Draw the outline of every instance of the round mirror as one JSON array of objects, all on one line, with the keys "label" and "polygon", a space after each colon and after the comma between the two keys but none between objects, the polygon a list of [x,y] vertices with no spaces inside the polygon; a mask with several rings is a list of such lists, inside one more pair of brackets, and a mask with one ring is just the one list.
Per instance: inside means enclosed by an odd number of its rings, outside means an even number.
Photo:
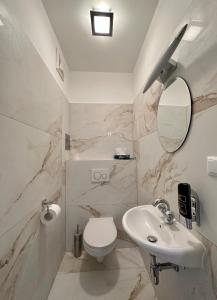
[{"label": "round mirror", "polygon": [[157,116],[158,132],[159,139],[162,146],[167,152],[173,152],[179,149],[183,143],[187,135],[189,128],[191,120],[191,97],[190,92],[188,86],[185,81],[181,77],[177,77],[173,83],[164,90],[160,99]]}]

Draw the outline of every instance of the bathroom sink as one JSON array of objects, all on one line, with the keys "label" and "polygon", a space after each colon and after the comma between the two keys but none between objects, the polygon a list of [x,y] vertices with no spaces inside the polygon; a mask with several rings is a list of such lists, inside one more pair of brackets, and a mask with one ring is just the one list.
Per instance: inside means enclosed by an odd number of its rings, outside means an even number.
[{"label": "bathroom sink", "polygon": [[134,242],[139,245],[142,249],[146,250],[151,254],[157,256],[165,261],[189,268],[203,268],[206,255],[206,249],[202,242],[180,223],[176,219],[172,225],[166,224],[163,215],[158,208],[150,205],[141,206],[135,207],[127,211],[124,215],[122,221],[124,229]]}]

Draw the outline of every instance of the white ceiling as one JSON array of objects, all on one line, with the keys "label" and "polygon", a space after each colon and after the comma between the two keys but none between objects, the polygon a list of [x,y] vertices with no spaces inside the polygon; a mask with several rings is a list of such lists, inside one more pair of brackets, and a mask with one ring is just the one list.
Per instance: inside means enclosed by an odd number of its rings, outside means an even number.
[{"label": "white ceiling", "polygon": [[68,65],[71,71],[104,72],[132,72],[147,31],[157,4],[158,0],[105,0],[103,3],[107,5],[114,13],[114,18],[113,37],[104,37],[92,36],[90,18],[90,10],[99,6],[102,2],[98,0],[43,0],[44,5],[52,25],[59,41]]}]

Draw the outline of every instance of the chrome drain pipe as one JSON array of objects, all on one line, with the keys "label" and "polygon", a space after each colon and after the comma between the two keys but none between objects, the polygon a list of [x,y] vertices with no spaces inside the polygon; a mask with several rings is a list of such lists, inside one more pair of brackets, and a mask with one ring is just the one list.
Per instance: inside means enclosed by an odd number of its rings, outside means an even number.
[{"label": "chrome drain pipe", "polygon": [[151,259],[150,266],[150,276],[152,281],[154,285],[158,285],[159,283],[159,272],[166,270],[172,269],[176,271],[177,272],[179,272],[179,266],[172,263],[166,262],[168,263],[158,263],[156,259],[156,256],[152,255],[150,255]]}]

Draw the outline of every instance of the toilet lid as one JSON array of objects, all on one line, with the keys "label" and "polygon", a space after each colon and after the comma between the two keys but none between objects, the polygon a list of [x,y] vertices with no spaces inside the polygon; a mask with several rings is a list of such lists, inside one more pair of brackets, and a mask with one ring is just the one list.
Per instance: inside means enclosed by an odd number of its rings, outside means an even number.
[{"label": "toilet lid", "polygon": [[113,243],[115,240],[117,236],[117,231],[114,223],[113,218],[90,218],[85,228],[83,237],[86,243],[91,246],[94,247],[105,247]]}]

